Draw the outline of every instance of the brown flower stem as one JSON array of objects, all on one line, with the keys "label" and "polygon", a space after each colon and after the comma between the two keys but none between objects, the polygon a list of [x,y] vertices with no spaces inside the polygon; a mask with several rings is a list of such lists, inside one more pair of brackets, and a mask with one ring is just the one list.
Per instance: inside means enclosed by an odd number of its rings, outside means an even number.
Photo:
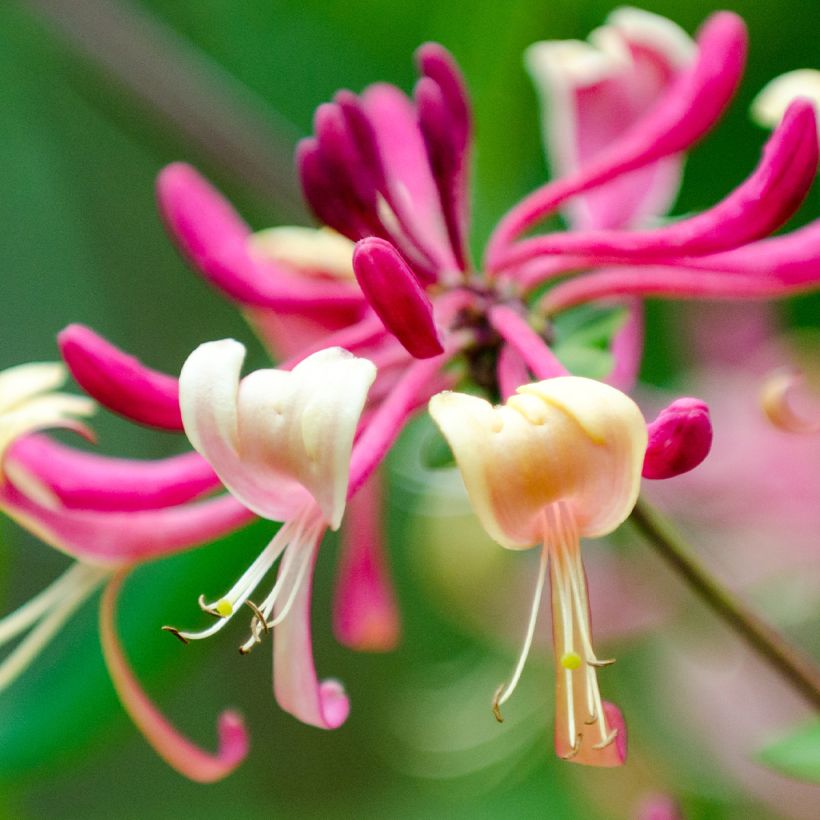
[{"label": "brown flower stem", "polygon": [[681,578],[767,662],[796,690],[816,708],[820,710],[820,668],[807,656],[789,643],[785,637],[768,624],[715,578],[698,559],[683,538],[661,514],[641,498],[637,504],[630,519],[652,547]]}]

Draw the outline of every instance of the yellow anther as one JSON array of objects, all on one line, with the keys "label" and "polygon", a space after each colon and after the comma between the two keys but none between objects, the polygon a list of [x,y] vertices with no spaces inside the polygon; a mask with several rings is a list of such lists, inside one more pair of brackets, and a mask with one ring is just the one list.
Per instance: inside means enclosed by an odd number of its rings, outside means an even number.
[{"label": "yellow anther", "polygon": [[233,606],[229,600],[223,598],[218,601],[217,602],[214,607],[215,611],[222,617],[227,617],[233,614]]},{"label": "yellow anther", "polygon": [[573,670],[578,669],[582,663],[581,657],[576,652],[568,652],[563,655],[560,660],[561,665],[564,669]]}]

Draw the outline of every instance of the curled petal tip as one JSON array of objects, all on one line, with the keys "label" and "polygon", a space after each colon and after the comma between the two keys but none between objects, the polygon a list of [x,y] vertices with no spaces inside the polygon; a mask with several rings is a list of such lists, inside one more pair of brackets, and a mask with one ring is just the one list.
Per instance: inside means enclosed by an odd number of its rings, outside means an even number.
[{"label": "curled petal tip", "polygon": [[712,426],[707,405],[698,399],[682,398],[673,402],[659,413],[658,417],[648,425],[649,439],[642,474],[647,479],[668,479],[687,472],[698,466],[708,456],[712,441]]},{"label": "curled petal tip", "polygon": [[195,782],[215,782],[229,775],[247,755],[249,744],[248,734],[242,719],[235,711],[224,711],[218,721],[219,748],[215,753],[206,752],[179,733],[163,716],[142,688],[129,663],[119,639],[116,626],[116,603],[121,586],[127,575],[127,570],[117,574],[104,590],[100,611],[100,631],[104,658],[115,688],[123,706],[146,739],[160,756],[174,769]]},{"label": "curled petal tip", "polygon": [[87,327],[79,324],[71,324],[58,334],[58,343],[64,360],[76,381],[90,396],[112,411],[141,424],[168,430],[182,430],[182,425],[178,399],[178,384],[175,378],[146,367],[136,358],[125,353]]},{"label": "curled petal tip", "polygon": [[353,259],[354,270],[361,289],[371,306],[387,328],[414,357],[422,359],[439,355],[444,351],[434,318],[432,304],[409,266],[394,247],[388,241],[372,237],[360,241],[355,247]]}]

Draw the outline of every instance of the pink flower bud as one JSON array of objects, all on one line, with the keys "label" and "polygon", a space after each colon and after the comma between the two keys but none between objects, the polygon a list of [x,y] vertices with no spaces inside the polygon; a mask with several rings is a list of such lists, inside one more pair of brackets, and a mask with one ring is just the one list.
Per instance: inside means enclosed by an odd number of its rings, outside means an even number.
[{"label": "pink flower bud", "polygon": [[648,425],[649,441],[645,457],[642,475],[650,479],[667,479],[687,472],[698,466],[708,456],[712,441],[712,428],[707,405],[698,399],[682,398],[676,400],[658,414],[657,419]]}]

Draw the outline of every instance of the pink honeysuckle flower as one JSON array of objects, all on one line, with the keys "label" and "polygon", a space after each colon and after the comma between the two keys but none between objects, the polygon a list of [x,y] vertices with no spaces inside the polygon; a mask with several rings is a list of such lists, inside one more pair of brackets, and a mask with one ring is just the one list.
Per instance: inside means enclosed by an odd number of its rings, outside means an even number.
[{"label": "pink honeysuckle flower", "polygon": [[[554,117],[547,131],[558,179],[528,197],[502,220],[488,246],[483,280],[475,271],[468,252],[468,176],[472,120],[465,85],[452,58],[442,47],[428,43],[417,52],[422,76],[411,100],[395,87],[376,83],[358,96],[345,91],[316,111],[315,136],[303,141],[296,154],[307,201],[328,229],[278,229],[253,233],[233,208],[189,166],[178,163],[163,170],[158,182],[159,207],[174,241],[190,264],[241,308],[276,356],[285,356],[288,369],[314,351],[335,344],[376,363],[379,372],[368,402],[374,406],[389,394],[413,359],[463,353],[469,377],[494,394],[502,383],[507,394],[521,383],[563,372],[545,342],[553,337],[552,315],[572,305],[601,298],[628,304],[630,316],[613,339],[611,382],[627,389],[634,382],[642,346],[640,295],[698,296],[722,288],[731,296],[774,295],[816,285],[816,266],[806,267],[795,282],[793,264],[802,252],[795,244],[770,249],[780,272],[732,270],[755,262],[755,241],[779,227],[797,207],[813,177],[817,154],[813,113],[799,103],[774,134],[758,170],[722,203],[704,214],[667,227],[636,230],[664,212],[677,186],[682,153],[715,123],[739,83],[745,57],[745,31],[738,17],[724,12],[710,19],[694,42],[670,22],[638,10],[621,10],[585,45],[542,44],[532,49],[529,64],[543,95],[559,111],[571,107],[572,117]],[[73,351],[64,343],[66,356],[80,382],[105,404],[127,393],[124,375],[107,389],[94,381],[113,375],[95,360],[96,342],[82,338]],[[556,208],[571,207],[574,231],[514,241]],[[172,387],[166,399],[167,417],[152,420],[127,401],[114,408],[150,423],[179,427]],[[545,280],[578,270],[587,272],[551,289],[533,313],[532,294]],[[382,594],[367,580],[375,603],[394,600],[382,576]],[[752,253],[741,259],[731,253],[751,242]],[[116,359],[113,349],[99,354]]]},{"label": "pink honeysuckle flower", "polygon": [[[363,485],[410,414],[459,376],[496,398],[533,380],[566,376],[566,368],[551,346],[559,330],[553,320],[558,312],[592,301],[628,303],[632,314],[613,342],[611,382],[627,386],[634,379],[643,343],[638,300],[644,296],[760,298],[815,288],[820,280],[820,224],[767,240],[797,210],[815,176],[818,150],[814,111],[804,100],[793,103],[770,138],[757,169],[718,204],[699,215],[666,225],[646,227],[672,197],[681,156],[714,125],[739,85],[745,59],[746,35],[741,19],[730,13],[716,14],[705,23],[694,42],[655,19],[631,11],[613,18],[604,40],[624,52],[624,67],[605,87],[630,99],[629,113],[598,147],[578,152],[562,176],[531,193],[504,216],[490,238],[480,271],[470,258],[468,192],[471,116],[466,88],[453,58],[438,44],[423,45],[417,55],[421,77],[411,99],[393,86],[377,83],[358,95],[344,91],[316,111],[315,135],[300,143],[296,160],[307,200],[320,220],[343,237],[307,231],[286,235],[254,234],[231,206],[189,166],[172,165],[161,174],[158,188],[161,212],[182,254],[207,279],[241,307],[291,375],[321,349],[340,346],[377,367],[351,455],[349,497]],[[207,441],[192,437],[226,485],[257,513],[288,522],[276,547],[304,560],[295,570],[284,560],[279,574],[294,586],[293,606],[307,612],[309,583],[296,583],[294,570],[308,578],[316,549],[285,549],[305,537],[312,545],[340,510],[311,495],[296,474],[282,473],[281,461],[299,438],[271,457],[288,491],[306,507],[269,506],[282,497],[252,451],[233,451],[229,431],[212,422]],[[118,351],[86,329],[73,327],[62,334],[63,355],[77,379],[98,401],[140,422],[179,429],[178,383]],[[653,448],[642,447],[638,468],[666,477],[691,468],[707,451],[708,420],[702,411],[682,417],[674,407],[656,422]],[[324,713],[311,662],[303,662],[305,701],[293,696],[293,679],[276,689],[284,708],[317,725],[333,723],[347,707],[343,692],[334,689],[335,718]],[[240,364],[231,359],[223,372],[210,373],[222,402],[212,415],[242,414],[236,391]],[[589,214],[570,231],[528,235],[545,217],[581,198]],[[299,635],[275,642],[277,656],[294,651],[309,659],[306,617],[284,619]],[[587,146],[592,103],[601,92],[578,95],[573,139]],[[374,601],[371,617],[387,619],[392,595],[342,595],[364,617],[363,602]],[[255,611],[249,648],[289,602],[271,599],[269,613]],[[637,185],[616,225],[608,216],[615,192]],[[621,721],[619,713],[596,710],[602,742]],[[370,561],[361,588],[385,589],[379,561]],[[207,608],[223,622],[237,607],[230,597]],[[615,742],[575,758],[617,759]],[[561,753],[577,751],[576,737],[563,723]],[[555,67],[564,92],[575,82]],[[362,634],[336,623],[341,636]],[[277,388],[287,383],[282,372],[270,381]],[[212,395],[198,405],[206,418]],[[651,177],[658,187],[644,198]],[[441,369],[454,358],[460,367]]]},{"label": "pink honeysuckle flower", "polygon": [[[805,242],[817,235],[817,226],[774,240],[759,241],[783,224],[799,206],[814,178],[818,153],[814,111],[807,102],[795,102],[772,136],[754,173],[717,205],[703,213],[666,226],[636,229],[642,218],[659,214],[672,189],[666,169],[678,167],[681,153],[706,132],[723,112],[739,82],[745,58],[745,31],[738,17],[724,12],[709,19],[693,44],[667,21],[628,10],[616,15],[595,41],[606,45],[605,53],[583,44],[538,46],[531,54],[545,95],[571,97],[577,116],[557,140],[565,147],[556,164],[566,175],[528,196],[504,217],[489,241],[482,278],[473,268],[463,242],[467,228],[466,191],[470,122],[465,86],[451,57],[439,45],[424,45],[417,54],[422,75],[412,101],[391,86],[374,85],[358,96],[343,91],[317,113],[315,136],[301,142],[297,161],[307,199],[320,219],[359,244],[352,264],[371,306],[391,333],[415,356],[432,355],[449,332],[462,330],[462,345],[474,361],[504,363],[504,380],[509,381],[511,355],[502,351],[514,343],[498,306],[516,310],[523,325],[539,326],[540,344],[551,336],[551,318],[560,311],[592,300],[628,300],[647,295],[693,298],[717,295],[741,298],[779,295],[817,286],[814,240],[806,261]],[[611,379],[626,384],[633,380],[641,347],[641,318],[636,309],[613,345],[616,360]],[[594,218],[576,219],[575,230],[517,239],[557,209],[578,201]],[[595,149],[587,130],[596,123],[592,103],[611,108],[626,96],[616,130]],[[649,187],[635,175],[666,177],[663,198],[625,201],[617,191],[628,183],[645,194]],[[452,326],[443,325],[437,303],[459,289],[468,295],[467,306],[454,314]],[[532,317],[531,293],[553,279],[579,270],[585,272],[548,289]],[[574,58],[586,69],[590,62],[608,78],[587,90]],[[603,217],[604,200],[617,197],[623,205],[619,223]],[[646,64],[653,66],[652,82],[644,81]],[[600,200],[593,209],[588,197]]]},{"label": "pink honeysuckle flower", "polygon": [[[526,63],[543,103],[543,129],[547,153],[555,178],[575,174],[610,143],[619,138],[659,101],[683,70],[691,66],[696,56],[695,44],[685,32],[668,19],[636,8],[621,8],[609,15],[606,24],[592,32],[588,41],[545,41],[534,44],[526,52]],[[569,201],[566,211],[573,227],[606,229],[639,226],[666,212],[678,191],[682,162],[681,156],[671,155]]]},{"label": "pink honeysuckle flower", "polygon": [[104,657],[121,703],[159,755],[186,777],[203,782],[218,780],[230,773],[247,754],[248,740],[241,718],[233,711],[224,712],[219,721],[219,750],[214,754],[203,751],[183,737],[164,719],[138,684],[116,635],[115,612],[117,592],[135,564],[209,541],[249,520],[247,510],[229,497],[200,501],[195,499],[219,484],[208,464],[192,454],[151,462],[114,459],[76,451],[32,432],[59,426],[92,436],[80,419],[94,412],[95,405],[88,398],[53,392],[65,379],[65,370],[60,364],[32,364],[0,372],[0,509],[46,542],[76,559],[64,574],[43,591],[0,621],[0,646],[19,638],[19,643],[0,664],[0,691],[15,682],[74,612],[101,586],[107,583],[100,611],[100,631]]},{"label": "pink honeysuckle flower", "polygon": [[580,536],[595,537],[608,534],[626,519],[637,500],[647,441],[646,425],[638,407],[620,391],[596,381],[575,377],[558,377],[521,387],[503,406],[493,407],[483,399],[460,393],[440,393],[431,400],[430,411],[453,450],[475,512],[491,537],[507,549],[526,549],[539,542],[543,546],[529,624],[521,655],[511,681],[500,686],[493,701],[496,718],[516,687],[531,646],[548,564],[550,569],[556,678],[555,748],[560,757],[589,765],[618,766],[626,760],[625,724],[617,707],[601,699],[595,670],[612,662],[598,659],[593,650],[585,576],[580,554]]}]

